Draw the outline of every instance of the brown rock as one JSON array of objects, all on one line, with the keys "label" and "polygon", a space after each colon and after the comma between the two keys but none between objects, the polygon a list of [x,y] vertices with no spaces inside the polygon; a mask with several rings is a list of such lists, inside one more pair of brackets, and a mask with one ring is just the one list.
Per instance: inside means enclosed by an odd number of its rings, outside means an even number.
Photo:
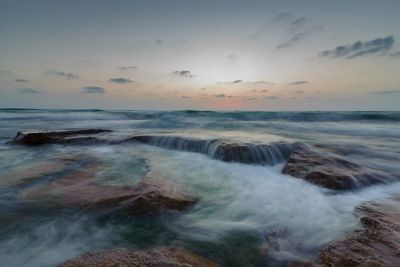
[{"label": "brown rock", "polygon": [[18,132],[16,136],[8,143],[12,144],[33,145],[53,144],[55,143],[76,144],[87,144],[95,142],[99,140],[94,137],[86,136],[89,135],[94,135],[105,132],[109,132],[112,130],[96,129],[86,129],[82,130],[59,131],[55,132],[36,132],[28,133]]},{"label": "brown rock", "polygon": [[249,143],[237,142],[231,142],[218,139],[211,139],[207,140],[167,135],[166,136],[148,135],[140,135],[136,136],[133,136],[121,142],[138,142],[170,149],[193,152],[205,154],[212,158],[228,162],[237,162],[249,164],[274,164],[285,161],[289,156],[294,148],[303,145],[299,143],[293,143],[275,142],[268,144]]},{"label": "brown rock", "polygon": [[190,197],[177,190],[170,184],[157,180],[146,178],[135,186],[128,187],[108,186],[99,184],[94,180],[98,167],[96,164],[91,164],[84,169],[73,172],[55,180],[46,185],[26,190],[20,195],[23,199],[31,201],[38,201],[48,203],[52,205],[74,207],[108,212],[116,210],[122,210],[132,214],[146,213],[147,214],[158,213],[167,210],[182,210],[194,204],[198,199]]},{"label": "brown rock", "polygon": [[333,242],[321,251],[319,255],[313,263],[314,266],[328,266],[337,267],[341,266],[390,267],[396,267],[400,266],[400,200],[392,199],[379,203],[370,203],[360,206],[358,210],[363,229],[355,231],[347,236],[342,240]]},{"label": "brown rock", "polygon": [[134,251],[123,249],[106,250],[97,252],[84,254],[78,257],[61,264],[59,267],[117,267],[176,267],[216,267],[220,266],[213,262],[182,248],[168,247],[156,247],[151,249],[138,251]]},{"label": "brown rock", "polygon": [[391,181],[395,179],[389,175],[377,170],[359,165],[337,157],[331,157],[323,156],[305,147],[297,147],[292,153],[283,169],[282,173],[291,175],[295,177],[300,178],[321,186],[332,189],[348,189],[371,185],[373,184]]},{"label": "brown rock", "polygon": [[18,166],[18,167],[7,172],[4,176],[0,181],[0,187],[6,186],[10,186],[22,183],[36,179],[36,178],[51,174],[61,169],[61,170],[66,168],[68,164],[68,161],[59,160],[47,161],[43,161],[32,163],[27,163],[22,166]]}]

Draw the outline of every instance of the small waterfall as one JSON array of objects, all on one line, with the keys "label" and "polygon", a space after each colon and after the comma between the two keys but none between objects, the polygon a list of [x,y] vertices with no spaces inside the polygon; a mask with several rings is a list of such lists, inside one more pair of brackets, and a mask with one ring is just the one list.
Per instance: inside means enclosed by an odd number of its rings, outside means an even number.
[{"label": "small waterfall", "polygon": [[206,140],[172,136],[134,136],[125,141],[134,141],[173,150],[201,153],[207,155],[212,158],[228,162],[237,162],[249,164],[272,165],[285,161],[290,155],[293,149],[302,144],[296,143],[282,143],[260,144],[230,142],[225,140],[215,139]]}]

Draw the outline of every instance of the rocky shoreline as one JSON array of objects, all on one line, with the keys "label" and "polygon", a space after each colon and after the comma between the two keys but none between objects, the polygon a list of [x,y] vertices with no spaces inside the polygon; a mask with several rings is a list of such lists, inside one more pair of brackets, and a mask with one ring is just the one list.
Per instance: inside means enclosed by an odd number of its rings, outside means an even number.
[{"label": "rocky shoreline", "polygon": [[354,231],[346,236],[341,240],[332,242],[322,249],[318,256],[311,262],[311,266],[364,266],[373,267],[371,266],[394,267],[399,266],[400,262],[400,196],[395,196],[392,198],[370,203],[365,203],[358,207],[356,212],[363,227]]},{"label": "rocky shoreline", "polygon": [[[215,159],[227,162],[237,162],[249,164],[269,164],[286,161],[282,173],[330,190],[354,190],[379,183],[388,183],[399,181],[397,177],[367,166],[362,166],[343,158],[341,154],[331,155],[323,155],[316,149],[300,143],[251,144],[212,140],[200,140],[175,137],[135,136],[117,141],[109,141],[101,135],[112,132],[104,129],[72,130],[71,131],[19,133],[7,144],[34,146],[50,144],[72,145],[119,144],[139,143],[158,146],[165,148],[206,154]],[[144,176],[135,186],[110,186],[99,184],[94,178],[101,165],[96,159],[91,159],[87,165],[74,171],[57,173],[56,177],[42,185],[24,188],[18,197],[21,201],[38,204],[44,202],[55,207],[71,207],[91,211],[99,211],[104,213],[121,212],[134,216],[142,214],[151,215],[167,212],[184,212],[197,203],[198,199],[194,196],[190,196],[180,191],[174,186],[154,177]],[[400,198],[396,196],[390,199],[377,202],[361,204],[355,211],[363,227],[350,233],[341,240],[332,242],[322,249],[317,257],[307,262],[293,262],[286,266],[400,266]],[[85,266],[218,266],[218,264],[179,247],[157,247],[140,251],[117,249],[84,254],[60,265],[64,267]],[[47,164],[42,173],[38,172],[37,177],[48,173],[55,173],[64,165],[60,163],[52,165]],[[21,173],[21,183],[35,179],[25,173]],[[35,169],[30,171],[35,175]]]}]

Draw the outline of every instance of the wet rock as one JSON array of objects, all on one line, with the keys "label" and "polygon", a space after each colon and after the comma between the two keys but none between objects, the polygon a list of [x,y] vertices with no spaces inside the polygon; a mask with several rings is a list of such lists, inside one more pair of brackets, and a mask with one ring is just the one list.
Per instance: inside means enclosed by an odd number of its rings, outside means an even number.
[{"label": "wet rock", "polygon": [[293,151],[284,167],[282,173],[306,180],[317,185],[331,189],[337,189],[335,190],[356,188],[371,185],[373,184],[394,181],[393,177],[387,174],[377,170],[359,165],[337,157],[332,157],[324,156],[305,147],[297,147]]},{"label": "wet rock", "polygon": [[107,132],[111,132],[111,130],[97,129],[85,129],[83,130],[57,131],[58,132],[36,132],[28,133],[18,132],[16,136],[8,143],[11,144],[32,145],[55,144],[90,144],[95,143],[100,141],[96,138],[87,135],[95,135]]},{"label": "wet rock", "polygon": [[6,174],[1,177],[0,182],[0,188],[4,186],[9,186],[19,184],[45,176],[56,172],[62,169],[65,169],[68,165],[68,161],[55,159],[51,161],[49,160],[42,161],[31,163],[27,163],[22,166],[18,166],[6,172]]},{"label": "wet rock", "polygon": [[135,186],[126,187],[101,185],[96,182],[95,177],[98,167],[95,163],[81,170],[70,173],[45,185],[26,190],[21,195],[22,199],[32,201],[44,203],[50,205],[71,207],[87,209],[103,212],[123,211],[132,214],[154,214],[169,210],[184,210],[195,203],[197,199],[189,196],[177,190],[170,184],[157,180],[149,178],[145,178]]},{"label": "wet rock", "polygon": [[377,203],[368,203],[358,208],[358,212],[363,228],[347,235],[343,240],[333,242],[323,249],[313,263],[313,266],[347,266],[388,267],[395,267],[400,266],[400,203],[399,198]]},{"label": "wet rock", "polygon": [[126,267],[130,266],[145,267],[164,267],[171,266],[191,267],[189,266],[198,267],[215,267],[220,266],[211,261],[182,248],[168,247],[156,247],[148,250],[135,251],[123,249],[106,250],[92,253],[87,253],[59,265],[59,267],[76,267],[80,266],[93,267],[108,267],[115,266]]},{"label": "wet rock", "polygon": [[280,162],[288,158],[292,151],[295,144],[280,143],[262,144],[236,143],[234,142],[220,142],[216,148],[213,152],[212,157],[223,161],[232,162],[238,162],[250,164],[262,164],[266,163],[275,164]]},{"label": "wet rock", "polygon": [[138,142],[146,144],[174,150],[193,152],[205,154],[212,158],[228,162],[237,162],[249,164],[258,164],[262,165],[267,164],[272,165],[286,160],[289,156],[294,148],[304,146],[299,143],[288,143],[278,142],[267,144],[258,144],[238,142],[232,142],[216,139],[210,139],[206,140],[174,136],[141,135],[131,137],[123,142]]},{"label": "wet rock", "polygon": [[336,154],[342,156],[346,156],[350,154],[351,153],[349,148],[341,146],[335,146],[323,144],[314,144],[313,146],[319,149],[327,151],[331,153]]}]

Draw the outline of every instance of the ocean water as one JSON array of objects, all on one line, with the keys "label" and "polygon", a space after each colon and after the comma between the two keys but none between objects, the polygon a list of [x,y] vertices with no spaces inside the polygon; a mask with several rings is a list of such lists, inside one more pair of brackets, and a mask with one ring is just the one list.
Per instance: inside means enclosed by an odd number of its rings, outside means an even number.
[{"label": "ocean water", "polygon": [[[1,109],[0,115],[0,261],[3,266],[53,266],[85,252],[101,249],[123,247],[135,249],[149,248],[158,245],[178,245],[216,261],[223,266],[278,266],[292,260],[306,260],[316,255],[319,249],[330,241],[338,239],[360,226],[354,208],[364,202],[385,198],[400,192],[400,181],[341,192],[334,192],[281,173],[286,157],[277,157],[268,164],[246,164],[218,160],[209,153],[194,153],[178,140],[200,140],[206,143],[213,140],[259,144],[282,142],[299,142],[311,146],[328,155],[335,151],[351,161],[396,175],[400,174],[400,112],[223,112],[201,111],[138,111]],[[155,217],[121,215],[102,217],[85,210],[60,208],[51,210],[45,205],[26,205],[20,198],[23,191],[50,181],[52,177],[36,175],[47,165],[63,158],[80,158],[95,159],[102,163],[94,178],[104,185],[135,185],[145,175],[171,183],[179,190],[199,198],[199,203],[178,216],[168,214]],[[113,129],[105,138],[113,140],[144,134],[170,138],[152,145],[130,143],[115,145],[71,146],[54,145],[35,147],[16,146],[4,144],[20,131],[46,131],[88,128]],[[268,233],[283,232],[271,239]],[[171,149],[171,138],[175,138],[174,149]],[[77,169],[83,166],[69,166]]]}]

